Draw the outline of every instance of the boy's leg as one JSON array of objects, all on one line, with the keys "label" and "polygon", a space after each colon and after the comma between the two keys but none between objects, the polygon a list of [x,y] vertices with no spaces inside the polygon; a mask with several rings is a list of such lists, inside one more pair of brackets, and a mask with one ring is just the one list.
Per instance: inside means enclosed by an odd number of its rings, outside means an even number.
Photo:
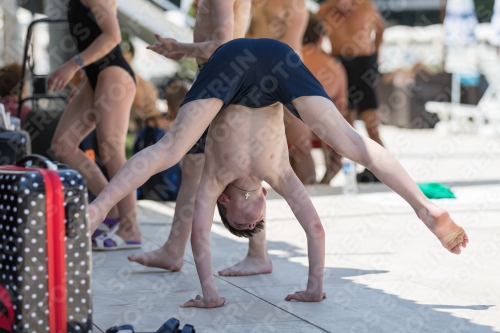
[{"label": "boy's leg", "polygon": [[385,149],[371,139],[362,137],[345,120],[332,102],[324,97],[316,96],[304,96],[294,100],[293,104],[306,124],[325,142],[333,148],[340,154],[368,168],[383,182],[397,193],[411,205],[417,215],[438,238],[444,247],[453,253],[459,254],[462,247],[466,246],[468,238],[463,229],[454,223],[447,212],[430,202],[397,160]]},{"label": "boy's leg", "polygon": [[310,128],[299,119],[293,115],[285,108],[284,116],[285,126],[285,134],[290,147],[291,156],[290,163],[293,169],[303,184],[316,184],[316,176],[315,165],[312,157],[311,150],[312,149]]},{"label": "boy's leg", "polygon": [[182,181],[177,200],[171,230],[168,239],[164,245],[158,249],[145,253],[128,256],[129,260],[145,266],[161,268],[173,271],[177,271],[181,269],[183,265],[185,248],[191,232],[195,198],[202,174],[205,158],[205,154],[189,154],[184,157],[182,165]]},{"label": "boy's leg", "polygon": [[91,229],[92,233],[104,218],[109,210],[120,200],[146,182],[152,175],[169,168],[178,163],[201,136],[220,110],[224,102],[218,99],[212,98],[210,99],[198,100],[190,102],[182,106],[176,119],[170,129],[162,139],[154,145],[144,149],[137,154],[130,158],[89,207]]}]

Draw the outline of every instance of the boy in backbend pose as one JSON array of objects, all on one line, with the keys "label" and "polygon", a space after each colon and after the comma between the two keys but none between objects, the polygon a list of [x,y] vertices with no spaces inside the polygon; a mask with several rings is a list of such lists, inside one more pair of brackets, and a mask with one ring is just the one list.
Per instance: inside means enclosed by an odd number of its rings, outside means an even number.
[{"label": "boy in backbend pose", "polygon": [[[170,59],[179,59],[185,57],[194,57],[201,71],[217,47],[230,40],[243,37],[250,19],[251,0],[200,0],[196,2],[197,8],[196,23],[193,32],[194,43],[180,43],[173,39],[157,37],[159,42],[151,48]],[[129,260],[146,266],[155,267],[176,271],[182,268],[184,261],[184,253],[191,231],[192,220],[194,207],[194,201],[202,173],[205,158],[204,149],[204,141],[200,140],[188,153],[183,159],[182,172],[183,179],[176,203],[172,226],[168,239],[162,247],[146,253],[130,255]],[[249,250],[246,258],[235,265],[219,272],[222,275],[245,275],[269,273],[272,271],[272,263],[267,252],[265,230],[249,240]]]},{"label": "boy in backbend pose", "polygon": [[[400,164],[381,146],[368,138],[363,138],[346,122],[320,84],[306,68],[296,53],[284,43],[269,39],[238,39],[226,43],[213,54],[186,97],[171,130],[156,144],[145,149],[131,158],[89,207],[91,226],[94,230],[106,214],[120,199],[141,185],[152,175],[176,164],[199,138],[211,122],[207,145],[209,151],[196,197],[191,243],[203,294],[182,305],[188,307],[220,307],[226,301],[218,295],[213,278],[210,248],[210,231],[217,200],[226,208],[225,216],[229,225],[238,231],[254,230],[263,218],[265,191],[261,190],[260,181],[266,181],[287,201],[307,235],[309,263],[309,276],[307,289],[287,296],[285,300],[320,301],[324,298],[323,283],[325,236],[321,221],[304,187],[283,157],[286,148],[283,136],[283,127],[272,130],[282,112],[281,103],[297,117],[301,118],[320,138],[342,155],[371,169],[376,176],[408,202],[422,221],[449,251],[458,255],[467,244],[468,238],[463,229],[454,223],[447,212],[439,208],[427,199]],[[249,108],[243,112],[238,112],[239,105]],[[231,138],[249,140],[243,143]],[[227,124],[238,124],[232,127]]]}]

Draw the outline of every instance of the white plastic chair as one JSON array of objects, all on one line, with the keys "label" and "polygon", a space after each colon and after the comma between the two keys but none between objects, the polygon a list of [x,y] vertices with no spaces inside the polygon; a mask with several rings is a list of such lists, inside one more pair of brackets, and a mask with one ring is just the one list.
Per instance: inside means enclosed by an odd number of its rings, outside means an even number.
[{"label": "white plastic chair", "polygon": [[425,109],[429,112],[437,114],[440,120],[435,126],[435,130],[439,132],[466,133],[477,133],[488,136],[495,134],[500,135],[500,60],[497,56],[481,59],[480,64],[481,69],[490,85],[477,105],[469,105],[456,103],[442,102],[426,102]]}]

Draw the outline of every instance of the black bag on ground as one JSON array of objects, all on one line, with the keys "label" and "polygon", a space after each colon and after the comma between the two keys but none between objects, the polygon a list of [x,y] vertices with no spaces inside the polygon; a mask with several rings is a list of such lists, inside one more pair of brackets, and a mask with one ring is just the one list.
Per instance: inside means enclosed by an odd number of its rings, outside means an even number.
[{"label": "black bag on ground", "polygon": [[22,129],[29,133],[32,140],[32,153],[44,156],[54,161],[55,159],[50,149],[51,143],[53,137],[60,119],[63,112],[62,110],[48,110],[36,109],[29,112],[22,127]]},{"label": "black bag on ground", "polygon": [[57,165],[40,156],[31,155],[18,161],[17,166],[0,166],[0,310],[0,331],[9,332],[58,332],[79,333],[92,331],[91,274],[91,247],[89,226],[87,220],[87,192],[84,180],[78,173],[62,165]]},{"label": "black bag on ground", "polygon": [[22,158],[31,153],[31,144],[30,135],[25,131],[14,131],[0,130],[0,165],[12,165],[18,160]]},{"label": "black bag on ground", "polygon": [[169,320],[160,327],[156,333],[195,333],[195,328],[191,325],[187,324],[181,329],[179,328],[180,324],[179,322],[180,321],[175,318],[170,318]]},{"label": "black bag on ground", "polygon": [[[176,318],[171,318],[161,326],[155,333],[197,333],[192,325],[187,324],[181,329],[179,328],[180,324]],[[124,331],[129,331],[133,333],[135,332],[133,326],[129,325],[124,325],[120,326],[115,326],[110,328],[106,330],[106,333],[116,333]]]}]

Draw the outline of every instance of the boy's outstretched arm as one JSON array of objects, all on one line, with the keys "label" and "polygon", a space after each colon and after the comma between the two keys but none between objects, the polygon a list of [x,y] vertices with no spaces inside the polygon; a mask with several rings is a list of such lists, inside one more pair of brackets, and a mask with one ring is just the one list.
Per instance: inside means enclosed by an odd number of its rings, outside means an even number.
[{"label": "boy's outstretched arm", "polygon": [[[207,62],[210,57],[218,47],[233,39],[235,22],[234,4],[236,0],[212,0],[212,5],[211,12],[213,27],[212,40],[202,42],[190,43],[182,43],[170,38],[164,38],[158,35],[155,35],[158,41],[157,43],[148,47],[148,49],[152,50],[168,58],[176,60],[186,57],[193,57],[197,58],[202,62]],[[199,8],[199,10],[207,10],[205,9]]]},{"label": "boy's outstretched arm", "polygon": [[104,219],[111,208],[124,197],[146,182],[151,176],[176,164],[197,141],[215,117],[222,106],[222,101],[213,98],[204,100],[199,100],[187,103],[181,109],[171,128],[159,142],[143,150],[128,160],[111,180],[89,207],[90,223],[92,233]]},{"label": "boy's outstretched arm", "polygon": [[212,177],[208,176],[204,170],[196,196],[191,237],[192,250],[196,266],[202,289],[203,296],[197,295],[195,299],[192,299],[181,305],[181,307],[213,308],[223,306],[225,302],[225,298],[219,296],[215,284],[212,269],[212,260],[210,248],[210,235],[217,198],[223,191],[225,187],[220,184]]},{"label": "boy's outstretched arm", "polygon": [[284,198],[292,210],[294,214],[306,233],[308,246],[309,272],[307,287],[306,291],[299,291],[286,297],[285,301],[295,300],[305,302],[318,302],[327,297],[323,290],[324,267],[325,255],[325,233],[318,214],[304,186],[290,166],[282,174],[279,179],[270,183],[274,190]]}]

